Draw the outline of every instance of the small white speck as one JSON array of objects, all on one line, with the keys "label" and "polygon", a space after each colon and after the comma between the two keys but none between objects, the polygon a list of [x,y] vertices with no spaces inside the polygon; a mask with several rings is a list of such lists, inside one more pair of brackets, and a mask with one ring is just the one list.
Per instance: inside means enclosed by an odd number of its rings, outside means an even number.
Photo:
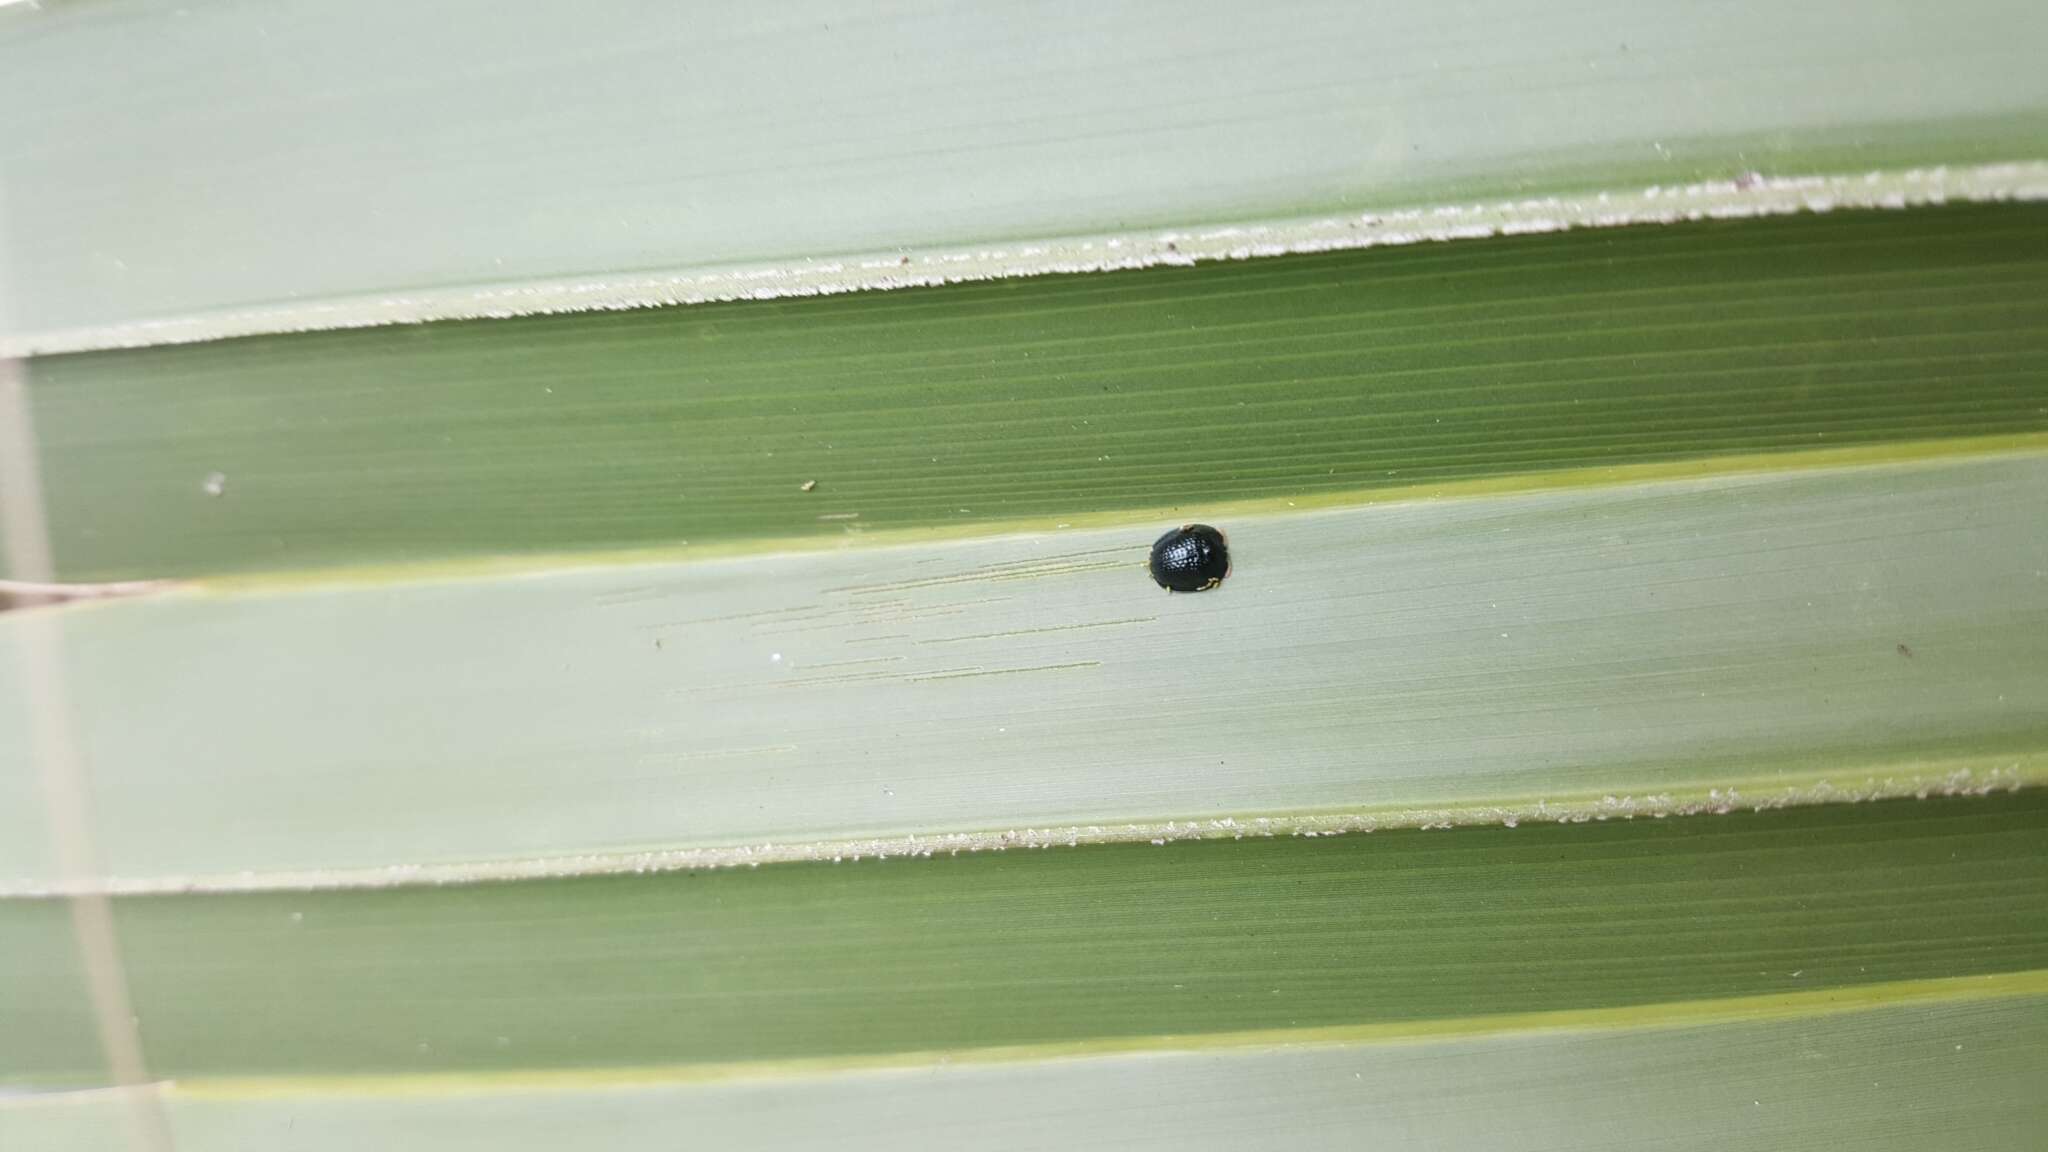
[{"label": "small white speck", "polygon": [[216,471],[208,474],[204,479],[201,486],[204,493],[212,497],[219,497],[223,495],[226,487],[227,479],[224,473]]},{"label": "small white speck", "polygon": [[304,916],[302,911],[294,911],[289,914],[289,920],[294,924],[303,922]]},{"label": "small white speck", "polygon": [[770,655],[769,660],[771,664],[780,664],[783,660],[783,654],[776,652]]}]

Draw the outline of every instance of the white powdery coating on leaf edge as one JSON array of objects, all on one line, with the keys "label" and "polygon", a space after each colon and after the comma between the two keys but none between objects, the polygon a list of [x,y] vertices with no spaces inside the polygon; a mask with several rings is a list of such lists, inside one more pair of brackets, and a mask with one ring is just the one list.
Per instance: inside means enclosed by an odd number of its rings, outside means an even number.
[{"label": "white powdery coating on leaf edge", "polygon": [[[843,863],[977,852],[1142,843],[1165,846],[1175,842],[1281,836],[1318,837],[1401,829],[1425,830],[1654,819],[1934,796],[1984,796],[1996,791],[2016,791],[2034,782],[2016,764],[1982,769],[1960,768],[1938,773],[1872,775],[1843,785],[1825,779],[1806,784],[1710,788],[1704,792],[1662,793],[1443,807],[1060,826],[993,831],[938,833],[578,855],[488,862],[160,877],[109,877],[90,887],[91,894],[131,895],[393,888],[697,870],[809,862]],[[0,898],[56,898],[81,894],[77,884],[0,882]]]},{"label": "white powdery coating on leaf edge", "polygon": [[2035,201],[2048,199],[2048,160],[1956,168],[1938,167],[1848,175],[1772,176],[1750,173],[1735,179],[1612,192],[1285,219],[1238,225],[1074,236],[983,248],[938,248],[498,285],[289,304],[0,337],[0,358],[198,342],[235,337],[456,320],[636,309],[737,300],[803,297],[1043,275],[1095,272],[1547,232],[1860,209],[1894,209],[1957,202]]}]

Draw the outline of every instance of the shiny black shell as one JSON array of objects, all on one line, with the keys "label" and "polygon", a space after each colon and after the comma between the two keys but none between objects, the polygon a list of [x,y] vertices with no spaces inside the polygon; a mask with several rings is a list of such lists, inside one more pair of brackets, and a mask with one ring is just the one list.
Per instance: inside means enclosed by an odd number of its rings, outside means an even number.
[{"label": "shiny black shell", "polygon": [[1149,562],[1150,575],[1161,587],[1178,592],[1196,592],[1215,587],[1229,574],[1230,566],[1226,540],[1221,532],[1209,525],[1187,524],[1164,534],[1152,546]]}]

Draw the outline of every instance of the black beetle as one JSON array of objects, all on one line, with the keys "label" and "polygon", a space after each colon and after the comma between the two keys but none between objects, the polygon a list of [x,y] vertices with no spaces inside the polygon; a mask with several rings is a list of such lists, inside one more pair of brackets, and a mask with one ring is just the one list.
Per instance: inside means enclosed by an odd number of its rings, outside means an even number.
[{"label": "black beetle", "polygon": [[1231,572],[1225,537],[1218,529],[1204,524],[1186,524],[1161,536],[1152,546],[1149,562],[1150,575],[1162,587],[1170,591],[1197,592],[1216,587]]}]

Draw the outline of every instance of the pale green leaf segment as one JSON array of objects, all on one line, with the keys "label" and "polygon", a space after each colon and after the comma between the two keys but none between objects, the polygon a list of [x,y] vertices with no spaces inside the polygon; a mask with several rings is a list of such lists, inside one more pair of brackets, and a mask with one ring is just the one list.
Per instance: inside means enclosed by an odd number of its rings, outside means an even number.
[{"label": "pale green leaf segment", "polygon": [[117,5],[17,4],[0,7],[0,146],[10,298],[0,305],[0,354],[131,341],[266,321],[300,328],[417,310],[480,288],[496,312],[601,305],[617,281],[726,275],[730,288],[779,287],[821,266],[875,262],[852,279],[882,282],[902,254],[941,259],[1077,235],[1143,237],[1300,215],[1346,215],[1769,177],[2043,160],[2048,133],[2048,78],[2036,64],[2048,13],[2027,0],[1912,3],[1616,0],[1533,7],[1523,0],[1469,0],[1456,6],[1187,0],[1166,19],[1148,6],[1059,3],[1021,13],[1006,5],[844,4],[829,0],[723,6],[626,5],[574,19],[482,0],[447,0],[429,18],[403,0],[274,0],[259,7],[125,0]]},{"label": "pale green leaf segment", "polygon": [[[384,885],[1076,843],[1661,814],[2013,786],[2048,776],[2048,666],[2039,637],[2048,632],[2048,453],[2031,451],[1226,517],[1237,568],[1220,589],[1191,596],[1162,593],[1145,573],[1153,525],[456,580],[208,589],[0,618],[0,698],[27,698],[31,627],[58,632],[77,744],[96,785],[97,881],[118,892]],[[51,892],[59,880],[42,837],[29,729],[0,728],[0,894]]]}]

